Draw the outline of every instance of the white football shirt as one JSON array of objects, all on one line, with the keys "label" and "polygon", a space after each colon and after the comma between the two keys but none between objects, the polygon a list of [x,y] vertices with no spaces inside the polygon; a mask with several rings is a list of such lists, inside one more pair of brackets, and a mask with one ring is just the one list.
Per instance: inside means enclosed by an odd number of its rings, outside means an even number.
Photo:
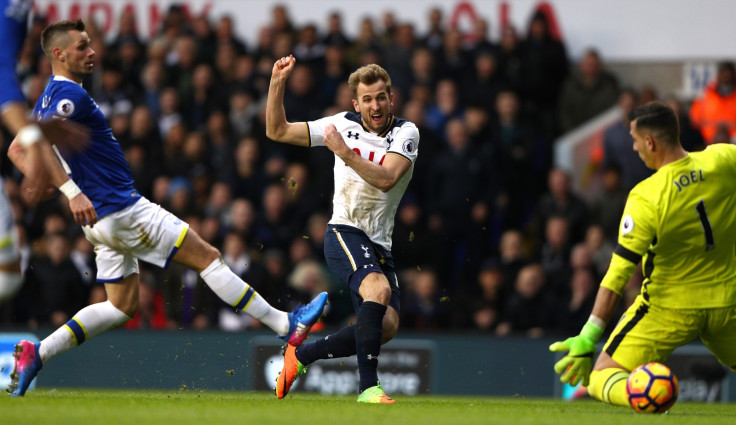
[{"label": "white football shirt", "polygon": [[330,124],[334,124],[348,146],[362,157],[381,165],[386,155],[398,155],[411,163],[410,167],[393,188],[385,193],[365,181],[351,168],[335,154],[334,179],[333,214],[329,223],[353,226],[363,231],[372,241],[388,250],[391,250],[391,238],[394,226],[394,217],[401,199],[412,177],[414,165],[418,153],[419,135],[418,129],[412,122],[392,116],[388,126],[380,133],[372,133],[362,125],[359,113],[343,112],[335,115],[307,123],[311,146],[324,146],[324,129]]}]

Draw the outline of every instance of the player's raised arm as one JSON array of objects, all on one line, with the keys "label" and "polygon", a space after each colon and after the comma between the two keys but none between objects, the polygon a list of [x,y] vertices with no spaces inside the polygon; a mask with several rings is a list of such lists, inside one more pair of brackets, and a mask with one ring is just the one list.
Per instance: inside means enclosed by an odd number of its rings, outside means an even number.
[{"label": "player's raised arm", "polygon": [[289,57],[283,57],[275,62],[272,72],[267,100],[266,111],[266,136],[275,141],[309,147],[309,131],[306,122],[289,123],[286,118],[285,110],[283,104],[286,82],[294,68],[296,60],[291,54]]}]

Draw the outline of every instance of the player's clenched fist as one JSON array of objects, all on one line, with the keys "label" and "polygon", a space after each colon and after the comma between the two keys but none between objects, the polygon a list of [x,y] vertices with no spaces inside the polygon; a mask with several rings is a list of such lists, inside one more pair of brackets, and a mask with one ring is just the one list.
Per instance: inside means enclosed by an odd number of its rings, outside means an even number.
[{"label": "player's clenched fist", "polygon": [[273,68],[272,73],[272,78],[278,77],[283,78],[288,78],[292,71],[294,67],[296,60],[291,54],[290,56],[281,58],[276,61]]}]

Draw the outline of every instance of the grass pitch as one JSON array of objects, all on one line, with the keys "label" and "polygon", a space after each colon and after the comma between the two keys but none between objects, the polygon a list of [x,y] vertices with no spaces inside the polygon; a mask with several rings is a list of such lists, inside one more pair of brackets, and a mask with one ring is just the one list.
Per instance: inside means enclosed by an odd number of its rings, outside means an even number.
[{"label": "grass pitch", "polygon": [[122,424],[149,425],[220,424],[235,423],[261,425],[392,424],[422,425],[427,424],[506,424],[513,425],[536,424],[553,425],[588,424],[592,425],[625,424],[733,424],[736,420],[736,404],[720,404],[677,403],[667,415],[639,415],[629,409],[610,406],[590,400],[571,402],[546,399],[477,397],[396,396],[397,405],[358,405],[353,397],[327,396],[295,393],[279,401],[271,394],[260,392],[237,393],[189,390],[171,391],[124,391],[112,390],[36,389],[22,398],[0,397],[0,424],[39,424],[112,425]]}]

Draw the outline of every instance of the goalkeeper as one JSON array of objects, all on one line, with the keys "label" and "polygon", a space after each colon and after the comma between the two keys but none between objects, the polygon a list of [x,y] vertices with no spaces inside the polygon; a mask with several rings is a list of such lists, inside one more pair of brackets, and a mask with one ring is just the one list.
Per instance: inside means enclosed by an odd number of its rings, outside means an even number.
[{"label": "goalkeeper", "polygon": [[[687,153],[679,143],[679,124],[674,111],[660,102],[641,105],[630,113],[633,147],[647,167],[658,171],[631,190],[622,217],[618,241],[609,269],[602,281],[590,318],[579,335],[551,345],[550,350],[567,354],[554,365],[561,381],[575,385],[581,381],[593,398],[615,405],[627,406],[626,382],[631,370],[644,363],[665,361],[676,348],[699,338],[721,363],[736,371],[736,228],[732,220],[736,206],[736,146],[728,144],[712,144],[704,152]],[[616,325],[591,371],[596,346],[620,299],[623,289],[641,260],[644,277],[641,292]]]}]

